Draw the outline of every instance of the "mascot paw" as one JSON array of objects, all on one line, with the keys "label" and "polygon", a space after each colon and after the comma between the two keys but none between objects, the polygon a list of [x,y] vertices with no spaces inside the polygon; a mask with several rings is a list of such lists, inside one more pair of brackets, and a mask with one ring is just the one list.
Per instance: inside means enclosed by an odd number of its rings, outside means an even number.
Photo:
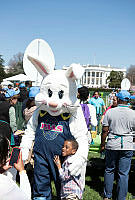
[{"label": "mascot paw", "polygon": [[85,159],[78,155],[73,155],[73,156],[69,158],[69,163],[71,163],[69,167],[69,172],[70,170],[71,175],[78,176],[80,174],[81,174],[83,164],[84,166],[85,160]]}]

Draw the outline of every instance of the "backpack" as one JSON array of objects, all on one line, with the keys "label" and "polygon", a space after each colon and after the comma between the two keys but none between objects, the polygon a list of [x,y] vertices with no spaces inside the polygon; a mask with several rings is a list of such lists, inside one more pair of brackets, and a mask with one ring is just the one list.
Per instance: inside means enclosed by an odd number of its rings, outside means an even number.
[{"label": "backpack", "polygon": [[82,108],[82,109],[85,119],[88,130],[90,130],[91,119],[90,118],[90,113],[89,108],[87,104],[80,104]]}]

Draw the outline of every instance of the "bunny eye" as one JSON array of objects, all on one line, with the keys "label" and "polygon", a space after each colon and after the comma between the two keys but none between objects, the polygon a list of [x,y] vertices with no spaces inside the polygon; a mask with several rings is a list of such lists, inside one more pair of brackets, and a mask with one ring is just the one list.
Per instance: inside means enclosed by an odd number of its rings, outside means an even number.
[{"label": "bunny eye", "polygon": [[62,99],[64,94],[64,91],[62,90],[58,92],[58,95],[60,99]]},{"label": "bunny eye", "polygon": [[53,93],[50,89],[48,89],[48,93],[49,97],[51,97]]}]

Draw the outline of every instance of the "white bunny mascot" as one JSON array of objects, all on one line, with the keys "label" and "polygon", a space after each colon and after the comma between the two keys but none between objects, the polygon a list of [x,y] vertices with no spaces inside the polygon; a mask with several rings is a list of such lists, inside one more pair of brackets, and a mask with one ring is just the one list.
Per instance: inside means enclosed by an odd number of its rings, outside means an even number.
[{"label": "white bunny mascot", "polygon": [[84,71],[82,67],[78,64],[73,64],[66,70],[53,70],[45,64],[45,60],[41,61],[38,57],[32,57],[28,54],[28,58],[38,71],[44,78],[41,84],[40,93],[36,96],[35,101],[38,108],[34,113],[31,119],[29,120],[25,134],[22,139],[21,146],[22,147],[23,159],[26,160],[33,141],[35,140],[34,149],[34,199],[51,200],[51,177],[53,177],[57,191],[58,199],[60,199],[59,192],[60,187],[57,169],[53,161],[54,155],[61,155],[61,150],[65,140],[71,137],[73,137],[78,141],[79,147],[75,155],[70,158],[71,165],[70,163],[69,169],[72,175],[77,175],[81,172],[85,179],[85,173],[88,151],[87,126],[83,114],[82,110],[77,99],[77,93],[76,80],[81,78]]}]

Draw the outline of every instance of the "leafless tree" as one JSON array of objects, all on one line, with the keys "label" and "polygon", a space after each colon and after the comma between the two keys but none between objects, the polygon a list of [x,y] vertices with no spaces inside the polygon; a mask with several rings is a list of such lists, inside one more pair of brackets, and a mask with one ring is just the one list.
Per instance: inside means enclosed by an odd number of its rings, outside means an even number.
[{"label": "leafless tree", "polygon": [[130,65],[130,67],[128,68],[126,77],[128,78],[131,84],[131,85],[135,85],[135,65]]},{"label": "leafless tree", "polygon": [[15,55],[14,55],[12,59],[11,58],[8,64],[9,66],[9,73],[20,74],[20,73],[24,73],[23,66],[23,53],[20,52],[18,53]]}]

